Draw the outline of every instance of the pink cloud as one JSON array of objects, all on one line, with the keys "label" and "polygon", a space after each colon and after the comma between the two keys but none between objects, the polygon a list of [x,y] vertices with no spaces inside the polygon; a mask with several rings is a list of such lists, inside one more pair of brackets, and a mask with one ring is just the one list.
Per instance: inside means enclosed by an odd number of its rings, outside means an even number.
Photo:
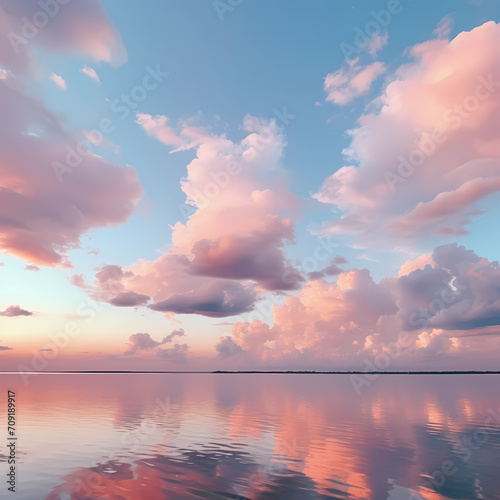
[{"label": "pink cloud", "polygon": [[287,298],[283,306],[274,308],[272,327],[258,320],[251,322],[237,322],[232,329],[232,336],[219,339],[216,350],[223,359],[237,355],[250,362],[276,366],[291,363],[325,364],[334,362],[336,366],[362,366],[365,360],[394,347],[404,332],[407,337],[398,354],[398,364],[421,362],[430,353],[437,356],[453,356],[468,349],[479,351],[485,347],[474,339],[486,336],[497,339],[500,335],[500,270],[498,262],[491,262],[456,244],[438,246],[431,256],[425,255],[414,261],[405,263],[406,273],[400,272],[398,277],[388,277],[377,283],[372,279],[368,270],[354,269],[340,274],[335,284],[319,279],[308,283],[297,296]]},{"label": "pink cloud", "polygon": [[215,350],[217,351],[219,356],[223,358],[228,358],[244,352],[243,348],[234,341],[232,337],[228,336],[224,336],[226,337],[221,337],[215,346]]},{"label": "pink cloud", "polygon": [[382,32],[373,34],[369,42],[367,49],[370,54],[375,57],[380,50],[382,50],[385,45],[387,45],[389,37],[387,30],[385,30]]},{"label": "pink cloud", "polygon": [[400,234],[406,234],[412,237],[426,231],[429,226],[446,218],[451,219],[452,223],[447,227],[442,225],[438,233],[445,236],[460,235],[464,233],[461,224],[453,224],[454,219],[453,216],[461,216],[466,208],[481,200],[487,196],[500,190],[500,176],[491,178],[478,178],[472,179],[466,182],[453,191],[441,192],[432,200],[428,202],[419,202],[412,211],[398,218],[391,223],[390,228],[396,231]]},{"label": "pink cloud", "polygon": [[338,105],[342,106],[347,104],[356,98],[367,93],[370,89],[372,84],[385,70],[385,65],[377,61],[365,66],[361,66],[357,65],[358,59],[348,62],[349,66],[347,69],[343,68],[326,76],[324,82],[324,89],[327,94],[326,100]]},{"label": "pink cloud", "polygon": [[170,121],[169,117],[162,115],[153,116],[148,114],[140,113],[136,113],[136,123],[141,126],[148,135],[155,138],[164,144],[173,148],[169,153],[174,153],[195,148],[203,144],[208,144],[217,140],[217,138],[210,136],[206,128],[199,126],[194,126],[193,123],[199,118],[196,116],[180,122],[174,127],[169,125]]},{"label": "pink cloud", "polygon": [[75,274],[74,276],[73,274],[69,280],[71,284],[78,287],[83,289],[87,288],[87,284],[86,284],[84,276],[81,274]]},{"label": "pink cloud", "polygon": [[[15,255],[38,265],[51,266],[70,266],[66,253],[79,245],[80,236],[91,228],[106,227],[122,224],[129,218],[142,194],[136,171],[131,167],[121,168],[112,165],[100,157],[85,150],[81,156],[77,151],[82,147],[65,134],[57,117],[48,111],[40,104],[17,90],[10,88],[0,81],[0,101],[3,112],[3,127],[0,136],[0,146],[3,153],[0,162],[0,182],[3,188],[0,197],[0,248],[5,253]],[[54,166],[55,162],[63,166],[64,174],[58,176]],[[37,130],[36,136],[28,133],[34,126]],[[68,164],[75,165],[76,160],[79,164],[69,169]],[[40,164],[47,166],[39,169]]]},{"label": "pink cloud", "polygon": [[54,73],[52,73],[50,77],[50,78],[57,86],[63,90],[67,90],[67,86],[65,81],[61,76],[57,75]]},{"label": "pink cloud", "polygon": [[[95,300],[105,301],[117,305],[125,305],[121,298],[125,296],[143,297],[142,305],[146,303],[146,297],[154,299],[148,307],[155,311],[180,314],[199,314],[211,317],[223,317],[251,310],[255,299],[255,292],[252,287],[230,279],[208,278],[191,274],[191,262],[187,257],[170,252],[154,261],[143,261],[127,267],[125,272],[118,266],[104,266],[103,270],[107,276],[109,268],[118,268],[117,275],[103,278],[102,271],[96,274],[97,279],[92,287],[87,285],[76,278],[74,283],[84,287]],[[135,307],[142,304],[134,301],[128,304]]]},{"label": "pink cloud", "polygon": [[[63,51],[82,53],[99,60],[121,62],[126,56],[120,38],[108,20],[99,2],[71,2],[64,6],[55,2],[59,10],[53,17],[43,11],[37,1],[3,2],[0,10],[0,61],[9,71],[0,71],[0,105],[2,109],[0,176],[0,249],[3,253],[15,255],[37,265],[69,267],[68,251],[79,246],[80,236],[92,228],[115,226],[127,222],[143,192],[133,167],[121,168],[112,165],[87,149],[64,131],[61,119],[50,112],[39,102],[25,94],[21,81],[14,76],[16,72],[30,73],[31,69],[31,51],[34,44],[56,52]],[[20,47],[17,55],[10,44],[9,36],[25,32],[23,26],[35,15],[48,17],[47,26],[40,28]],[[62,87],[64,80],[53,74],[54,81]]]},{"label": "pink cloud", "polygon": [[95,70],[91,67],[84,65],[84,67],[80,69],[80,72],[96,82],[99,85],[101,85],[101,81]]},{"label": "pink cloud", "polygon": [[41,269],[37,266],[33,265],[26,265],[25,268],[25,270],[30,271],[38,271]]},{"label": "pink cloud", "polygon": [[402,276],[407,275],[414,271],[418,269],[424,269],[426,265],[434,265],[434,262],[430,254],[425,254],[414,260],[409,260],[404,263],[401,267],[398,273],[398,276]]},{"label": "pink cloud", "polygon": [[112,305],[119,307],[135,307],[147,304],[150,300],[150,297],[148,295],[140,294],[132,291],[120,293],[108,301]]},{"label": "pink cloud", "polygon": [[24,73],[33,71],[36,65],[33,50],[37,46],[53,52],[76,53],[91,57],[97,61],[119,64],[126,62],[127,54],[119,34],[106,15],[98,0],[89,0],[84,2],[52,3],[53,11],[49,14],[42,9],[38,0],[26,0],[22,2],[9,0],[3,2],[0,8],[0,64],[17,72]]},{"label": "pink cloud", "polygon": [[11,317],[27,316],[31,316],[34,314],[33,313],[27,310],[21,308],[20,306],[16,305],[12,305],[8,307],[3,311],[0,311],[0,316]]},{"label": "pink cloud", "polygon": [[250,323],[239,322],[232,328],[232,337],[235,343],[252,356],[267,362],[283,358],[295,359],[305,355],[320,358],[325,356],[332,359],[338,356],[362,350],[366,337],[374,332],[379,319],[384,315],[396,314],[397,308],[392,292],[385,282],[378,284],[373,281],[368,270],[354,269],[340,275],[336,283],[330,283],[320,280],[309,282],[298,295],[287,299],[283,306],[274,308],[274,325],[270,327],[257,319]]},{"label": "pink cloud", "polygon": [[358,127],[350,131],[352,143],[345,153],[353,164],[341,168],[327,179],[315,197],[320,202],[334,205],[340,216],[322,226],[323,231],[355,235],[363,241],[372,243],[401,238],[420,238],[433,235],[446,236],[464,234],[466,225],[477,215],[476,204],[500,189],[498,161],[500,157],[500,143],[494,132],[500,127],[500,120],[497,110],[500,103],[500,25],[489,22],[469,32],[461,32],[454,40],[436,39],[414,46],[411,51],[414,61],[399,68],[381,96],[371,104],[372,112],[361,116]]},{"label": "pink cloud", "polygon": [[184,330],[180,329],[179,330],[175,330],[170,334],[165,337],[160,341],[156,341],[147,333],[137,333],[130,336],[129,341],[129,346],[124,354],[128,355],[135,354],[140,351],[149,351],[153,350],[162,345],[169,343],[176,337],[180,337],[185,336]]},{"label": "pink cloud", "polygon": [[150,136],[154,137],[166,145],[184,149],[187,145],[179,133],[172,127],[166,124],[169,122],[169,118],[162,115],[152,116],[148,114],[141,113],[137,113],[136,119],[136,123],[140,125],[146,132]]},{"label": "pink cloud", "polygon": [[[94,297],[111,302],[122,294],[131,292],[152,298],[153,302],[147,307],[159,312],[183,314],[199,314],[211,317],[223,317],[250,311],[260,291],[294,290],[299,288],[304,277],[287,261],[283,248],[287,244],[294,242],[294,219],[298,214],[299,201],[287,189],[286,177],[280,163],[285,140],[274,121],[267,122],[247,116],[243,125],[248,135],[236,144],[223,136],[200,137],[195,159],[188,165],[187,176],[180,182],[188,203],[196,208],[185,223],[177,222],[172,229],[172,246],[164,255],[154,261],[140,261],[123,269],[116,266],[105,266],[96,276],[96,281],[90,291]],[[158,119],[151,120],[143,120],[142,124],[152,130],[158,125]],[[160,120],[162,128],[167,120]]]},{"label": "pink cloud", "polygon": [[328,266],[318,271],[308,273],[309,280],[314,280],[323,278],[327,276],[335,276],[340,274],[344,271],[340,266],[348,263],[347,259],[339,255],[332,258]]},{"label": "pink cloud", "polygon": [[439,39],[447,39],[451,33],[453,27],[454,21],[454,15],[447,15],[442,18],[439,22],[436,28],[433,32],[437,37]]}]

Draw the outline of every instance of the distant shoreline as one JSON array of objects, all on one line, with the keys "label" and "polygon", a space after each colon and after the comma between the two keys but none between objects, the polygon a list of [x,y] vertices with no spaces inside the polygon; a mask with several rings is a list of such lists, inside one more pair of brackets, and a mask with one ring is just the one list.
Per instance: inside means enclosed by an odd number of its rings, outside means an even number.
[{"label": "distant shoreline", "polygon": [[17,371],[0,371],[0,375],[25,374],[285,374],[294,375],[298,374],[319,375],[349,375],[353,374],[364,375],[370,374],[389,375],[463,375],[500,374],[500,371],[410,371],[123,371],[98,371],[89,370],[87,371],[31,371],[27,372]]}]

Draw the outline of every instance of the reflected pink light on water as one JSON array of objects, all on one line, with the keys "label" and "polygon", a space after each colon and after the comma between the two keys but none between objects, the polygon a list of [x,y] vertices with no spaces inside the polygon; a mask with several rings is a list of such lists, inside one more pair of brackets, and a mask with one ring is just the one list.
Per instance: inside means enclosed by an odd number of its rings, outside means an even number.
[{"label": "reflected pink light on water", "polygon": [[[491,423],[488,438],[466,461],[457,449],[464,437],[483,427],[489,411],[499,412],[500,395],[496,376],[382,376],[357,396],[347,375],[242,375],[193,374],[141,375],[39,375],[25,387],[16,375],[2,376],[0,386],[17,390],[20,445],[20,480],[18,500],[116,499],[249,498],[257,500],[275,498],[341,498],[392,500],[390,491],[416,491],[426,500],[453,498],[499,498],[500,478],[493,472],[500,456],[500,433]],[[445,460],[453,460],[458,469],[435,491],[430,480]],[[33,497],[35,490],[44,494]]]}]

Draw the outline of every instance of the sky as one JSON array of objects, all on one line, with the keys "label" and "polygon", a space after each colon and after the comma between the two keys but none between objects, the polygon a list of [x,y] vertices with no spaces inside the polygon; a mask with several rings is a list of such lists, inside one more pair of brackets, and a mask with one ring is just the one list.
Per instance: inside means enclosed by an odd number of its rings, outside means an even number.
[{"label": "sky", "polygon": [[0,0],[0,370],[27,372],[42,370],[421,370],[496,369],[500,348],[500,277],[497,222],[500,182],[500,7],[494,0],[300,2],[280,0],[151,1],[139,6],[111,0]]}]

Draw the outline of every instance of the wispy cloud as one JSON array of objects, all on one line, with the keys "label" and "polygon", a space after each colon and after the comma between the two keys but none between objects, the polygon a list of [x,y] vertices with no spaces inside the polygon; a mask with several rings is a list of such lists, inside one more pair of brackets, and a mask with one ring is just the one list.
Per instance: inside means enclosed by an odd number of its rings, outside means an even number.
[{"label": "wispy cloud", "polygon": [[375,33],[371,38],[367,48],[368,52],[374,57],[387,45],[389,39],[389,35],[386,29],[380,33]]},{"label": "wispy cloud", "polygon": [[324,89],[327,95],[326,100],[338,105],[343,106],[351,102],[356,98],[369,92],[373,83],[386,69],[384,63],[377,61],[365,66],[358,65],[359,58],[348,62],[348,66],[326,76],[324,82]]},{"label": "wispy cloud", "polygon": [[84,67],[80,69],[81,74],[82,73],[100,85],[101,81],[95,70],[91,67],[90,67],[86,65]]}]

